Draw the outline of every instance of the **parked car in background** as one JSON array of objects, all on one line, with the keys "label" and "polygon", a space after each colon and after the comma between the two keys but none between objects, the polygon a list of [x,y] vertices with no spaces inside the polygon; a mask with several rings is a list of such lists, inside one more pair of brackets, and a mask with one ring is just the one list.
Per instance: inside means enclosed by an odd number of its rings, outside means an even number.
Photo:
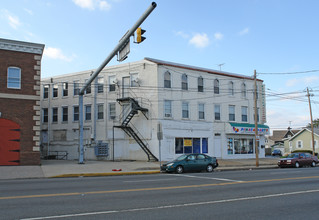
[{"label": "parked car in background", "polygon": [[272,156],[282,156],[282,154],[281,150],[277,149],[276,149],[272,151]]},{"label": "parked car in background", "polygon": [[185,154],[180,156],[176,159],[175,160],[162,165],[161,167],[161,171],[170,172],[175,172],[180,174],[181,173],[189,171],[200,171],[205,170],[208,172],[212,172],[214,168],[218,167],[218,162],[216,158],[217,157],[211,157],[205,154]]},{"label": "parked car in background", "polygon": [[312,155],[308,153],[292,153],[288,155],[287,158],[283,158],[278,161],[278,166],[281,167],[294,167],[298,168],[304,166],[310,166],[315,167],[318,162],[318,157]]}]

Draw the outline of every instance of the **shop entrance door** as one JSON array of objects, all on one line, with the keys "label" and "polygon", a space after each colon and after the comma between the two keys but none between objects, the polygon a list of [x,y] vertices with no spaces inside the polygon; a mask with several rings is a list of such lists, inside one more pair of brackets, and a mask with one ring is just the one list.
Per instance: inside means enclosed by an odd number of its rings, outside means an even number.
[{"label": "shop entrance door", "polygon": [[0,119],[0,165],[19,165],[20,163],[20,126],[16,123],[10,120],[6,119]]}]

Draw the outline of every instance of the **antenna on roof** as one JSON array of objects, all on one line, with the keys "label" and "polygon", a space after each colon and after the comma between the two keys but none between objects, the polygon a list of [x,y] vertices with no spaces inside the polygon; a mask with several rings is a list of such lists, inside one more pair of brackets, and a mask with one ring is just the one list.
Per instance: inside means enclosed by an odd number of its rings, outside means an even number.
[{"label": "antenna on roof", "polygon": [[219,67],[221,72],[221,67],[226,63],[221,63],[223,64],[217,64]]}]

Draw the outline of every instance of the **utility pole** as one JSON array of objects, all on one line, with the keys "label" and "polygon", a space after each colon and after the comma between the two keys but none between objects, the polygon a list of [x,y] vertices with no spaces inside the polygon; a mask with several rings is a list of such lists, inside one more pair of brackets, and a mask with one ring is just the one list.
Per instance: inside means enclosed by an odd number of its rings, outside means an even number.
[{"label": "utility pole", "polygon": [[314,140],[314,130],[313,126],[312,111],[310,97],[311,96],[313,96],[313,94],[310,95],[309,92],[308,86],[307,88],[307,93],[309,105],[310,113],[311,126],[312,136],[312,143],[313,155],[315,155],[315,151]]},{"label": "utility pole", "polygon": [[258,128],[257,115],[258,111],[257,106],[257,93],[256,70],[254,70],[254,114],[255,130],[255,147],[256,163],[256,167],[259,167],[259,155],[258,139],[257,141],[258,135]]},{"label": "utility pole", "polygon": [[[125,35],[121,38],[119,43],[117,45],[109,55],[104,61],[95,71],[88,80],[85,84],[80,90],[79,95],[79,151],[79,164],[83,164],[84,162],[84,156],[83,135],[83,96],[86,89],[98,75],[107,64],[112,60],[114,56],[116,56],[120,57],[119,61],[125,60],[129,51],[126,46],[129,45],[131,35],[132,36],[134,36],[134,33],[149,15],[155,8],[158,5],[154,2],[152,2],[150,6],[148,8],[132,27],[131,29],[127,31]],[[145,31],[140,31],[140,33],[137,33],[138,37],[143,34]],[[140,42],[136,42],[138,43],[142,42],[145,38],[140,37]]]}]

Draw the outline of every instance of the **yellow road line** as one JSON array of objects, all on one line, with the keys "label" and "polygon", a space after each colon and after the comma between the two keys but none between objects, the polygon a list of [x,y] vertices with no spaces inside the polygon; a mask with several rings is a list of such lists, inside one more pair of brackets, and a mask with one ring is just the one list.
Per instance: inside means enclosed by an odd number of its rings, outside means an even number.
[{"label": "yellow road line", "polygon": [[314,179],[319,178],[319,176],[310,176],[306,177],[299,177],[285,178],[277,179],[255,180],[250,181],[234,182],[220,183],[208,184],[202,184],[192,185],[180,186],[158,187],[151,188],[129,189],[116,190],[100,191],[82,192],[66,193],[46,194],[34,195],[12,196],[4,197],[0,197],[0,200],[18,199],[31,198],[55,197],[62,196],[73,196],[87,194],[107,194],[112,193],[133,192],[146,191],[167,190],[175,189],[194,188],[203,187],[218,186],[231,185],[249,183],[260,183],[265,182],[284,181],[293,180],[310,179]]}]

